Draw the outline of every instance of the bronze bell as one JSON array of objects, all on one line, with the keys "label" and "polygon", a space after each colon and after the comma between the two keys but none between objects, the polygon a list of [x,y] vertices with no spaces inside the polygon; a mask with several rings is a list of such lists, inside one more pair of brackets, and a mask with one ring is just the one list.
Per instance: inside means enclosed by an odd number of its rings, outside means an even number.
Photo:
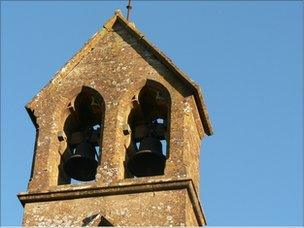
[{"label": "bronze bell", "polygon": [[96,171],[98,164],[98,163],[95,158],[96,150],[93,144],[86,142],[82,142],[76,146],[75,152],[68,158],[64,165],[64,169],[68,176],[76,180],[83,181],[90,181],[95,179]]},{"label": "bronze bell", "polygon": [[162,152],[162,145],[159,139],[155,137],[149,136],[143,139],[140,144],[138,151],[133,152],[129,157],[127,161],[127,168],[129,172],[133,175],[137,177],[150,176],[158,175],[162,175],[164,171],[165,163],[166,159]]}]

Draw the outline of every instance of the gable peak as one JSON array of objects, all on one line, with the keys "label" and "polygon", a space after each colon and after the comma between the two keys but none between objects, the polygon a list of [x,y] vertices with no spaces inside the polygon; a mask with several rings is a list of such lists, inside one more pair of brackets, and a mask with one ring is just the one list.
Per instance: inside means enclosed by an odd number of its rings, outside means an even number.
[{"label": "gable peak", "polygon": [[113,27],[115,23],[119,23],[133,35],[140,42],[163,64],[186,86],[192,91],[199,113],[200,117],[204,130],[207,135],[211,135],[213,132],[211,124],[207,110],[200,87],[175,65],[170,58],[169,58],[154,45],[149,41],[146,38],[143,33],[138,30],[135,26],[134,22],[128,21],[123,15],[120,9],[114,11],[114,15],[110,19],[104,23],[103,28],[92,36],[85,44],[59,71],[55,73],[52,80],[26,105],[26,108],[36,126],[34,113],[36,104],[44,94],[47,94],[51,92],[53,85],[58,85],[62,79],[66,77],[71,71],[81,60],[85,56],[93,49],[98,41],[107,33],[113,31]]}]

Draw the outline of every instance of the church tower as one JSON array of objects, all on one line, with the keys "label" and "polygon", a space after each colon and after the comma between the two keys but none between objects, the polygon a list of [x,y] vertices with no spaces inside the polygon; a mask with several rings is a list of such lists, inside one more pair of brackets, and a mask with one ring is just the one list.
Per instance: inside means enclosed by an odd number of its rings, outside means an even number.
[{"label": "church tower", "polygon": [[31,174],[27,192],[22,192],[18,196],[24,208],[23,225],[28,226],[158,226],[201,226],[207,224],[199,200],[199,162],[200,144],[203,137],[212,134],[212,129],[202,94],[198,86],[172,63],[173,62],[148,41],[143,34],[118,11],[105,24],[83,47],[25,107],[36,129],[36,139]]}]

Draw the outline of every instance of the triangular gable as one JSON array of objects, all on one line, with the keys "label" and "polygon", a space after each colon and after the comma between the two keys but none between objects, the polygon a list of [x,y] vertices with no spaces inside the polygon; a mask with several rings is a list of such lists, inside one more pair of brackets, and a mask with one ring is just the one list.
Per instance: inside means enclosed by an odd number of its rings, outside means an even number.
[{"label": "triangular gable", "polygon": [[199,113],[203,126],[204,130],[207,135],[211,135],[213,132],[209,117],[202,93],[199,86],[193,81],[184,73],[164,54],[160,50],[147,40],[143,34],[138,30],[135,27],[133,23],[126,20],[123,16],[120,11],[116,11],[114,16],[113,16],[106,22],[101,30],[94,34],[77,53],[66,63],[64,67],[59,70],[54,76],[52,80],[25,106],[30,115],[32,119],[34,118],[33,113],[34,107],[33,109],[34,104],[33,103],[38,100],[38,96],[42,96],[51,92],[52,86],[57,84],[70,73],[85,56],[94,48],[97,43],[107,32],[112,30],[113,25],[118,22],[125,28],[135,37],[163,64],[187,86],[192,90]]}]

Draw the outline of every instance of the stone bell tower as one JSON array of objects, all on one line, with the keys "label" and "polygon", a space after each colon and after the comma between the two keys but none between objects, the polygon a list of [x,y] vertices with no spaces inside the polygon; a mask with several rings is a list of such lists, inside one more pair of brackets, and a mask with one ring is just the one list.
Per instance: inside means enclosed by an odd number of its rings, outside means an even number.
[{"label": "stone bell tower", "polygon": [[20,193],[18,197],[24,207],[23,226],[131,226],[135,225],[188,226],[206,225],[206,221],[199,200],[199,162],[200,144],[203,137],[213,133],[200,88],[182,72],[139,31],[117,11],[105,24],[84,46],[27,105],[26,108],[36,128],[36,140],[31,174],[27,192]]}]

